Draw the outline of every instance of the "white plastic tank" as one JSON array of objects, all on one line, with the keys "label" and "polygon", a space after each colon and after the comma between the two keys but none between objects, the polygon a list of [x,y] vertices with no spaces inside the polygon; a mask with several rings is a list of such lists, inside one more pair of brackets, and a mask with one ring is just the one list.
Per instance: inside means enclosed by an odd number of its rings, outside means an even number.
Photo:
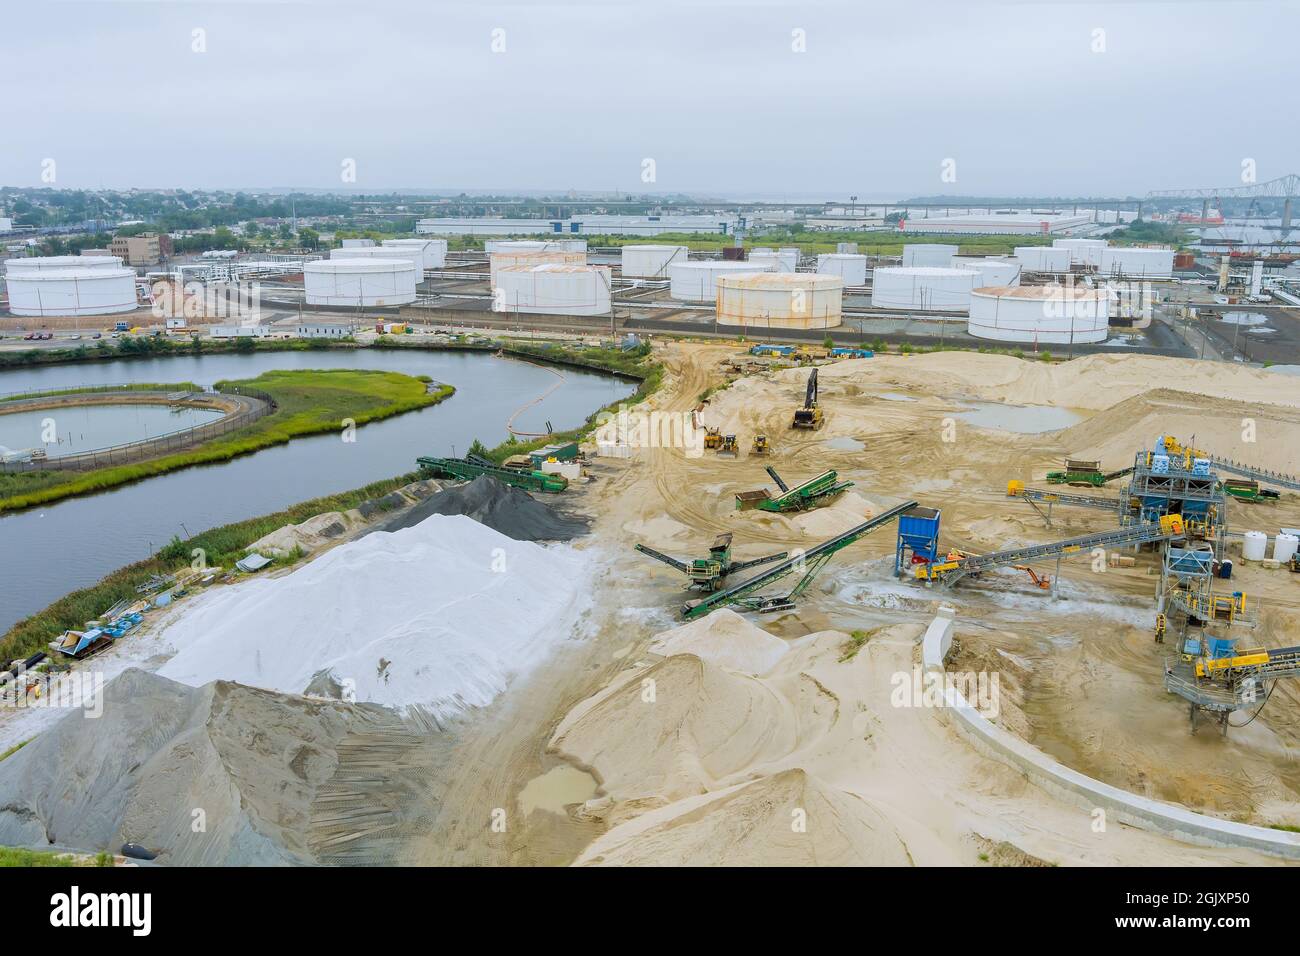
[{"label": "white plastic tank", "polygon": [[862,286],[866,285],[867,259],[866,255],[834,253],[818,255],[817,270],[819,274],[837,275],[841,277],[845,286]]},{"label": "white plastic tank", "polygon": [[715,281],[718,276],[761,273],[774,271],[774,263],[727,260],[672,262],[668,267],[670,282],[670,296],[679,301],[715,303],[717,296]]},{"label": "white plastic tank", "polygon": [[1053,240],[1053,248],[1069,250],[1072,263],[1085,265],[1100,269],[1102,250],[1108,246],[1108,241],[1103,239],[1082,239],[1065,238]]},{"label": "white plastic tank", "polygon": [[51,256],[49,257],[29,257],[8,259],[4,262],[6,275],[28,274],[53,269],[80,269],[84,270],[119,269],[123,267],[122,258],[115,256]]},{"label": "white plastic tank", "polygon": [[895,309],[913,309],[923,311],[965,311],[969,308],[972,290],[978,283],[979,275],[975,271],[942,267],[878,267],[873,271],[871,303],[873,307]]},{"label": "white plastic tank", "polygon": [[755,249],[750,251],[747,261],[760,264],[771,263],[772,267],[771,271],[785,273],[796,273],[799,260],[799,251],[795,249],[766,250]]},{"label": "white plastic tank", "polygon": [[421,255],[422,269],[439,269],[445,267],[448,244],[446,239],[427,238],[384,239],[382,247],[414,252],[418,251]]},{"label": "white plastic tank", "polygon": [[1267,534],[1259,531],[1248,531],[1244,533],[1242,548],[1242,555],[1245,560],[1261,561],[1265,558],[1268,538]]},{"label": "white plastic tank", "polygon": [[1283,563],[1289,562],[1292,556],[1296,554],[1298,545],[1300,545],[1300,537],[1286,532],[1282,532],[1275,536],[1273,558],[1277,561]]},{"label": "white plastic tank", "polygon": [[305,303],[312,305],[367,307],[382,307],[410,303],[416,299],[417,265],[410,259],[373,257],[335,258],[329,260],[308,262],[304,267]]},{"label": "white plastic tank", "polygon": [[1070,249],[1044,246],[1014,247],[1014,256],[1022,265],[1024,271],[1047,273],[1069,273],[1071,265]]},{"label": "white plastic tank", "polygon": [[51,268],[45,267],[28,271],[9,271],[6,276],[10,313],[23,316],[86,316],[128,312],[137,309],[136,276],[134,270],[119,266],[115,268]]},{"label": "white plastic tank", "polygon": [[1019,261],[992,257],[967,257],[953,256],[949,263],[952,268],[970,269],[979,273],[978,286],[1020,286],[1021,268]]},{"label": "white plastic tank", "polygon": [[1171,278],[1173,273],[1174,250],[1161,248],[1134,248],[1126,247],[1114,248],[1108,247],[1101,250],[1099,272],[1110,276],[1122,277]]},{"label": "white plastic tank", "polygon": [[716,312],[718,324],[757,329],[821,329],[837,327],[842,323],[842,308],[843,280],[835,275],[804,273],[772,273],[721,275],[714,279],[717,291]]},{"label": "white plastic tank", "polygon": [[956,244],[905,244],[903,248],[902,261],[902,266],[947,267],[951,258],[959,253],[959,248]]},{"label": "white plastic tank", "polygon": [[504,267],[498,270],[493,306],[494,311],[578,315],[601,315],[610,312],[611,290],[611,271],[608,267],[579,264],[545,263],[534,265]]},{"label": "white plastic tank", "polygon": [[667,268],[670,263],[688,260],[688,247],[679,245],[630,244],[621,247],[621,274],[626,277],[655,278],[663,278],[667,276]]},{"label": "white plastic tank", "polygon": [[1109,291],[1082,287],[1044,286],[1000,287],[975,288],[970,297],[968,331],[973,337],[1009,342],[1061,343],[1059,344],[1101,342],[1107,338],[1111,299]]}]

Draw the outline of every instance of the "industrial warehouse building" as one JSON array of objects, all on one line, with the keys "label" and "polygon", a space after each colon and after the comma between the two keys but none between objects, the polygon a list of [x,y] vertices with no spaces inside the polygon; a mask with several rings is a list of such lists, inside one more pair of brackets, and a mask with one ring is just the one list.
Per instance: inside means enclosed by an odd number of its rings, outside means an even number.
[{"label": "industrial warehouse building", "polygon": [[1093,224],[1093,217],[1087,214],[1013,212],[999,213],[946,216],[929,216],[907,219],[900,223],[900,230],[921,233],[1036,235],[1059,234]]},{"label": "industrial warehouse building", "polygon": [[651,236],[665,233],[690,232],[729,234],[734,232],[738,221],[737,217],[726,215],[624,216],[611,215],[587,215],[564,219],[450,218],[421,219],[417,221],[416,232],[421,235],[467,235],[490,236],[531,235],[638,235]]}]

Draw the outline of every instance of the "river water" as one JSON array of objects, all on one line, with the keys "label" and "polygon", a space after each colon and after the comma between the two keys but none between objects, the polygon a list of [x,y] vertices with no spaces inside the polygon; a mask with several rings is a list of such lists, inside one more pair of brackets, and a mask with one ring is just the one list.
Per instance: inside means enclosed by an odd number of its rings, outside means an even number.
[{"label": "river water", "polygon": [[0,516],[0,633],[68,592],[89,585],[119,567],[147,557],[177,534],[183,538],[213,527],[280,510],[299,501],[344,491],[415,469],[417,455],[462,455],[476,437],[491,447],[507,437],[506,422],[522,407],[545,394],[541,401],[518,413],[513,427],[524,432],[544,432],[548,420],[556,432],[575,427],[598,408],[632,394],[636,383],[596,373],[539,366],[513,359],[471,352],[386,351],[366,349],[183,356],[0,371],[0,393],[32,389],[135,382],[191,382],[206,386],[223,379],[250,378],[270,369],[356,368],[423,374],[456,387],[456,394],[441,404],[359,427],[352,444],[333,433],[300,439],[221,464],[186,469],[98,494]]}]

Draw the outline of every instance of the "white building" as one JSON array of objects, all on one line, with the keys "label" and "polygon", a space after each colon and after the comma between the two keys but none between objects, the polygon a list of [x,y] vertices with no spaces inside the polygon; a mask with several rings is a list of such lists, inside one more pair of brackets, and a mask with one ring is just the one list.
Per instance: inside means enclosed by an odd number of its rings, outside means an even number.
[{"label": "white building", "polygon": [[1074,229],[1091,225],[1092,217],[1086,214],[1040,213],[1010,211],[947,216],[925,216],[910,218],[900,223],[900,230],[909,233],[992,234],[1029,235],[1067,233]]},{"label": "white building", "polygon": [[331,323],[310,323],[297,325],[295,331],[296,336],[300,338],[327,339],[340,339],[349,337],[354,333],[351,326],[345,324]]},{"label": "white building", "polygon": [[579,215],[566,219],[450,218],[421,219],[417,221],[416,232],[421,235],[474,235],[487,236],[540,235],[552,236],[629,235],[650,236],[675,232],[729,234],[734,232],[738,221],[736,216],[722,213],[715,215],[637,216],[598,215]]}]

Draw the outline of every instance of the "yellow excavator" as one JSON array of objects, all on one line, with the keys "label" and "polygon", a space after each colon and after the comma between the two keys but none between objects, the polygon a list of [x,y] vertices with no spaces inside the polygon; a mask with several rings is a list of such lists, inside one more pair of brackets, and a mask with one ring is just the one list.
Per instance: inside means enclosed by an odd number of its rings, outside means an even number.
[{"label": "yellow excavator", "polygon": [[791,427],[813,430],[819,429],[824,423],[823,411],[818,407],[817,367],[813,367],[810,372],[805,399],[803,407],[795,410]]}]

